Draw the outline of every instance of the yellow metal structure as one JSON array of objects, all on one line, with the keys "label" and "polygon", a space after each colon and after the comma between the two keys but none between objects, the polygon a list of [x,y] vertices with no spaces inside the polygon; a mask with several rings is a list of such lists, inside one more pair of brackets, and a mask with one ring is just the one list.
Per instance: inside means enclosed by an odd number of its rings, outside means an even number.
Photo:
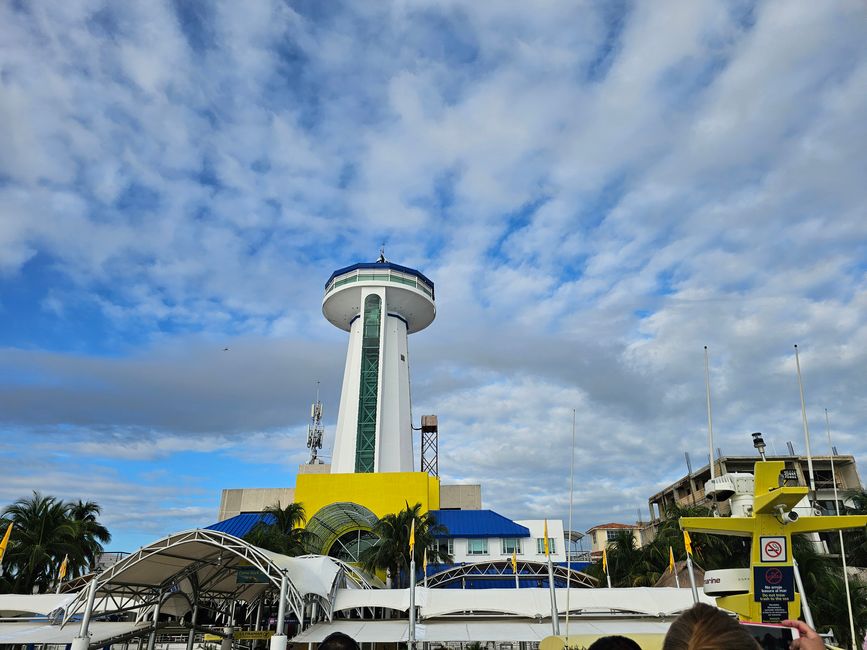
[{"label": "yellow metal structure", "polygon": [[303,504],[309,520],[323,508],[334,503],[349,502],[363,506],[379,517],[401,511],[408,505],[421,504],[421,512],[439,509],[439,479],[424,472],[401,472],[395,473],[298,474],[295,492],[295,501]]},{"label": "yellow metal structure", "polygon": [[[598,634],[589,634],[550,636],[543,639],[539,645],[539,650],[584,650],[600,638],[610,635]],[[622,633],[617,636],[624,636],[634,641],[644,650],[662,650],[665,634],[661,633],[656,634],[650,633]]]},{"label": "yellow metal structure", "polygon": [[685,517],[680,519],[680,527],[686,531],[747,537],[752,539],[750,570],[750,589],[748,593],[721,597],[716,600],[720,607],[737,613],[741,620],[752,622],[775,622],[783,618],[797,619],[800,615],[800,597],[792,585],[793,565],[791,538],[793,534],[801,534],[867,527],[867,515],[837,516],[803,516],[793,520],[786,514],[809,493],[806,486],[787,486],[783,479],[784,461],[759,461],[755,465],[754,503],[751,517]]}]

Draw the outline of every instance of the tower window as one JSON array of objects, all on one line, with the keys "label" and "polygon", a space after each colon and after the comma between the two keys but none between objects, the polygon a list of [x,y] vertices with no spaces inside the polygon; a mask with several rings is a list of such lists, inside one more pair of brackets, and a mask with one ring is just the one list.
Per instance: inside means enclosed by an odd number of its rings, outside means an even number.
[{"label": "tower window", "polygon": [[355,471],[359,473],[369,473],[374,471],[379,363],[381,310],[381,301],[379,295],[371,295],[366,298],[362,326],[362,343],[357,437],[356,442],[356,464]]}]

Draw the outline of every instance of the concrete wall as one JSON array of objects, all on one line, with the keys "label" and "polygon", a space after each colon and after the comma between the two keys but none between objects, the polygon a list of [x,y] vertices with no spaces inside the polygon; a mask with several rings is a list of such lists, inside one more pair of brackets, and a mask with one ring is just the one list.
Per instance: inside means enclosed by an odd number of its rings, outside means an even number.
[{"label": "concrete wall", "polygon": [[440,509],[447,509],[470,510],[479,510],[482,508],[481,503],[481,488],[480,484],[453,484],[453,485],[440,485]]},{"label": "concrete wall", "polygon": [[218,521],[222,521],[246,512],[260,512],[269,506],[279,503],[284,506],[294,501],[295,492],[294,488],[244,488],[242,489],[226,489],[222,490]]}]

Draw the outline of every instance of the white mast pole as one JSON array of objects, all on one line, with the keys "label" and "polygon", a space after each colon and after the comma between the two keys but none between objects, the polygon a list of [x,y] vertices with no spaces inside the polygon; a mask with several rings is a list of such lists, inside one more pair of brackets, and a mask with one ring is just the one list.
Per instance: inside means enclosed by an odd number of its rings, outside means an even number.
[{"label": "white mast pole", "polygon": [[798,346],[796,343],[794,346],[795,351],[796,367],[800,394],[802,417],[808,464],[810,490],[813,501],[816,498],[814,477],[808,425],[806,412],[804,392],[799,361],[799,353]]},{"label": "white mast pole", "polygon": [[710,460],[710,478],[714,479],[715,477],[713,436],[712,417],[711,394],[710,387],[709,376],[708,347],[704,345],[705,369],[706,391],[706,404],[708,424],[708,445]]},{"label": "white mast pole", "polygon": [[573,526],[573,504],[574,482],[575,439],[576,423],[576,411],[573,407],[572,420],[572,441],[570,467],[569,515],[568,534],[568,540],[566,540],[567,560],[567,583],[566,606],[566,637],[568,646],[569,631],[570,611],[571,574],[571,567],[572,549],[571,549]]},{"label": "white mast pole", "polygon": [[[842,566],[848,612],[852,650],[857,650],[852,606],[849,586],[848,581],[848,574],[843,535],[842,530],[838,530],[841,553]],[[825,409],[826,428],[831,457],[831,467],[835,508],[836,515],[840,516],[840,512],[834,462],[834,451],[831,438],[829,415],[828,408]]]}]

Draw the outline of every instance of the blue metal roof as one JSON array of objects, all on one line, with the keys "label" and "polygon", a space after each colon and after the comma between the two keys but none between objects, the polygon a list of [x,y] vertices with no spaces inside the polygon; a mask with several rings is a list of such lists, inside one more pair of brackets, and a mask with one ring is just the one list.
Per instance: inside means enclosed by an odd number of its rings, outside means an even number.
[{"label": "blue metal roof", "polygon": [[243,513],[226,520],[221,521],[206,527],[206,529],[214,530],[232,535],[239,538],[243,538],[258,522],[263,521],[268,524],[274,524],[277,518],[271,513]]},{"label": "blue metal roof", "polygon": [[418,277],[431,287],[432,291],[434,288],[434,283],[418,270],[407,267],[390,262],[361,262],[337,270],[332,273],[325,285],[326,289],[335,277],[359,269],[372,269],[376,270],[391,269]]},{"label": "blue metal roof", "polygon": [[449,531],[436,537],[467,538],[486,538],[494,537],[517,538],[530,537],[530,530],[491,510],[434,510],[430,512],[438,523],[446,527]]}]

